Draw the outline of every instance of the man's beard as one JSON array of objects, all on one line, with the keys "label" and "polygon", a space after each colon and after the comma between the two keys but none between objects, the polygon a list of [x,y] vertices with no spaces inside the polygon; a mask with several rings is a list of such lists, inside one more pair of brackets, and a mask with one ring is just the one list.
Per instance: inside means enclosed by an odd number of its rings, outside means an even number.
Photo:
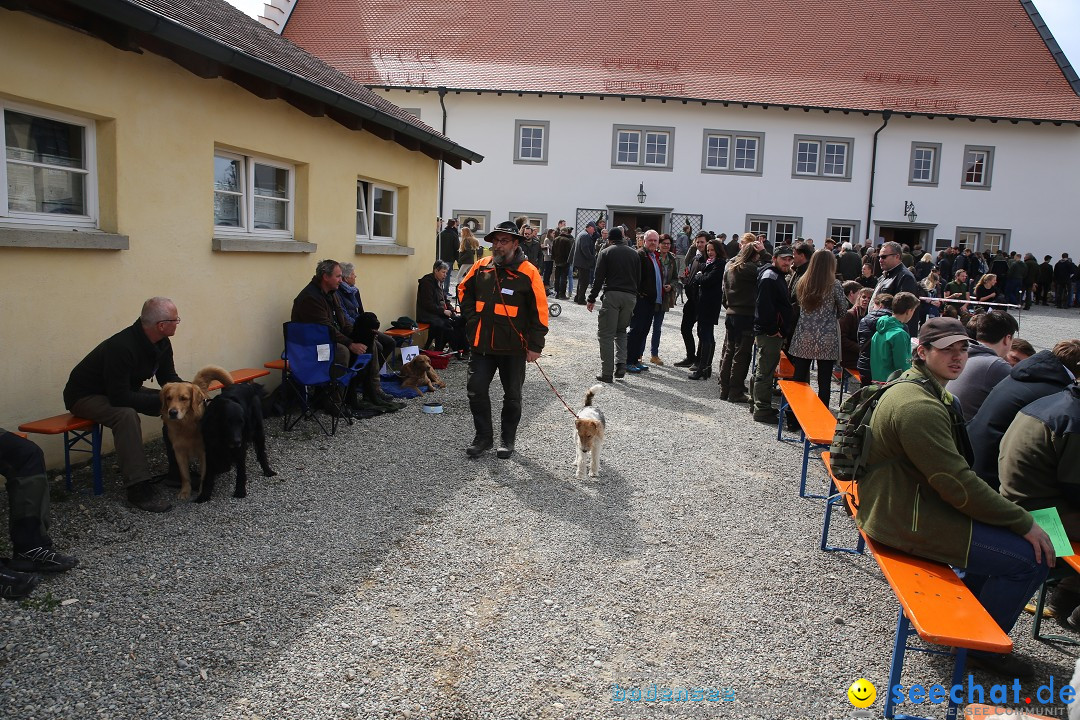
[{"label": "man's beard", "polygon": [[492,251],[494,262],[499,265],[505,265],[513,259],[516,249],[512,246],[506,246],[508,247],[497,248],[493,248]]}]

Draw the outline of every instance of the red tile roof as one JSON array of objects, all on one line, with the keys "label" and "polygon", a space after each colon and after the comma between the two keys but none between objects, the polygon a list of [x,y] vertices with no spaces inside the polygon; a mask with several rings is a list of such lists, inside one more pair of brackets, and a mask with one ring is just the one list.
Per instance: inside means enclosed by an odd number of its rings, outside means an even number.
[{"label": "red tile roof", "polygon": [[733,0],[722,3],[710,0],[580,2],[554,0],[546,4],[519,0],[298,0],[282,34],[363,84],[380,87],[445,87],[452,89],[664,97],[745,103],[878,111],[888,109],[919,114],[972,116],[1080,122],[1080,98],[1059,64],[1036,28],[1034,7],[1020,0],[889,1],[885,0]]}]

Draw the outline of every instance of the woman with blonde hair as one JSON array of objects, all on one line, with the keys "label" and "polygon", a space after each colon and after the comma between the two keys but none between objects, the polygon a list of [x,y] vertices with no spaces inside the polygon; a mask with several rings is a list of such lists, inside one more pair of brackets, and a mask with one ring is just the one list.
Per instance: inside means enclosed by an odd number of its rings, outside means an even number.
[{"label": "woman with blonde hair", "polygon": [[479,243],[468,226],[464,224],[461,229],[461,242],[459,250],[458,264],[459,266],[458,273],[455,279],[455,286],[467,274],[472,265],[476,262]]},{"label": "woman with blonde hair", "polygon": [[849,307],[841,283],[836,278],[836,257],[831,251],[823,249],[812,254],[807,271],[797,284],[795,292],[799,308],[799,318],[788,349],[788,354],[794,367],[794,380],[809,383],[811,360],[817,361],[818,395],[824,405],[829,407],[833,366],[840,358],[841,348],[839,322]]}]

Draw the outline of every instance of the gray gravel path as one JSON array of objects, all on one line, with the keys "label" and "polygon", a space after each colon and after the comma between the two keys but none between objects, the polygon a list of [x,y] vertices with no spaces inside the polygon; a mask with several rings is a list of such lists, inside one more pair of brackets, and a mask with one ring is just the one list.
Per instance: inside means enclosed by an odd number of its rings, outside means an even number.
[{"label": "gray gravel path", "polygon": [[[715,381],[690,382],[682,370],[664,366],[603,389],[596,399],[610,422],[599,480],[573,478],[572,419],[535,368],[527,372],[525,414],[514,459],[468,461],[461,452],[473,434],[464,391],[465,366],[457,362],[445,371],[444,415],[422,415],[418,399],[394,415],[364,421],[327,439],[307,428],[285,433],[271,420],[270,457],[278,478],[253,477],[245,501],[231,498],[231,477],[222,478],[212,504],[183,504],[167,515],[153,516],[126,508],[110,457],[105,497],[65,493],[61,478],[53,483],[56,545],[82,558],[80,568],[42,583],[32,603],[0,603],[0,718],[273,718],[848,718],[847,685],[865,676],[884,694],[897,604],[871,558],[820,553],[821,501],[797,498],[799,446],[775,442],[775,431],[750,421],[744,407],[720,402]],[[570,302],[554,320],[542,366],[575,409],[598,370],[594,315]],[[1034,642],[1026,615],[1013,633],[1018,653],[1038,661],[1042,681],[1068,682],[1077,651]],[[1077,313],[1041,308],[1022,317],[1022,334],[1040,348],[1080,331]],[[618,702],[614,689],[653,686],[726,690],[732,701]],[[910,659],[906,683],[945,681],[946,662],[919,655]],[[665,322],[661,357],[670,362],[682,357],[678,307]],[[848,521],[841,516],[833,537],[855,539]],[[821,487],[824,475],[815,461],[810,486]],[[160,446],[151,446],[157,465],[163,466]]]}]

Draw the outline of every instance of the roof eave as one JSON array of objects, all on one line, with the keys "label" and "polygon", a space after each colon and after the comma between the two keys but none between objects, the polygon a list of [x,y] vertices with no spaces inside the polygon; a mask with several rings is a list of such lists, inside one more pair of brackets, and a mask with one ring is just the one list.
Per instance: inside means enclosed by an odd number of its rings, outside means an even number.
[{"label": "roof eave", "polygon": [[585,97],[654,100],[667,102],[733,105],[764,108],[801,109],[805,111],[839,112],[847,114],[856,113],[867,115],[878,115],[886,111],[898,115],[924,117],[932,119],[940,117],[951,119],[987,120],[993,122],[1006,121],[1014,124],[1029,122],[1034,124],[1075,125],[1080,127],[1080,117],[1073,119],[1006,116],[997,116],[945,111],[932,112],[893,108],[863,108],[809,105],[793,103],[751,101],[745,100],[635,94],[625,93],[548,90],[541,91],[535,90],[476,88],[445,86],[367,85],[370,89],[424,91],[435,92],[443,88],[446,92],[507,95],[550,95],[560,97]]},{"label": "roof eave", "polygon": [[[286,97],[286,101],[315,116],[327,114],[350,129],[366,129],[384,139],[396,142],[411,150],[417,150],[460,169],[462,162],[481,162],[484,156],[437,135],[433,135],[397,118],[239,50],[148,9],[123,0],[57,0],[47,3],[30,3],[20,0],[0,0],[0,5],[69,24],[70,18],[58,17],[57,9],[67,5],[104,18],[163,43],[182,49],[261,82],[280,88],[309,102],[294,102]],[[101,38],[100,28],[78,27],[84,31]],[[122,46],[112,38],[104,37],[106,41],[121,49],[134,50],[139,48]],[[242,78],[228,78],[252,92]],[[341,113],[361,122],[342,122]],[[150,51],[161,55],[160,48],[146,47]],[[312,103],[337,111],[329,113]]]}]

